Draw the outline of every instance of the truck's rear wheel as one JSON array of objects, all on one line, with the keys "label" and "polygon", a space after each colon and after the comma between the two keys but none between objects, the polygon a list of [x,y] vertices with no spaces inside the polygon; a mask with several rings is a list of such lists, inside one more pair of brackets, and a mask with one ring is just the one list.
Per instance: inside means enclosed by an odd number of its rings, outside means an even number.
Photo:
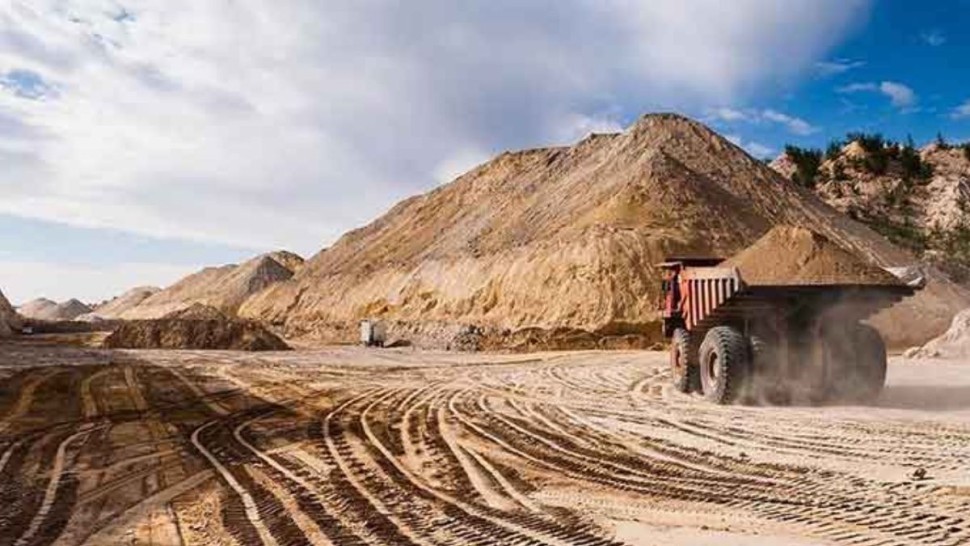
[{"label": "truck's rear wheel", "polygon": [[747,343],[743,335],[734,328],[727,326],[717,326],[708,331],[700,348],[699,361],[701,383],[705,397],[718,404],[728,404],[734,400],[742,388],[750,367]]},{"label": "truck's rear wheel", "polygon": [[886,350],[881,337],[877,331],[868,325],[856,323],[847,325],[829,332],[823,340],[828,368],[826,376],[828,399],[850,402],[869,402],[878,397],[884,385],[886,374]]},{"label": "truck's rear wheel", "polygon": [[689,393],[699,389],[698,367],[692,354],[690,334],[686,329],[676,328],[673,333],[670,350],[670,366],[673,384],[676,390],[683,393]]}]

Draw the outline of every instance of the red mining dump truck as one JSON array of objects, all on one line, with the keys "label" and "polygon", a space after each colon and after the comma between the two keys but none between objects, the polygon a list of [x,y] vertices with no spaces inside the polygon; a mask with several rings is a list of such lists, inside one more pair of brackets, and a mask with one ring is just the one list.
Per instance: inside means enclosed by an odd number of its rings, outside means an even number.
[{"label": "red mining dump truck", "polygon": [[682,392],[700,391],[711,401],[721,404],[742,401],[765,400],[780,404],[796,400],[814,403],[835,399],[862,402],[874,399],[882,390],[886,375],[886,349],[880,334],[862,320],[912,294],[922,286],[922,278],[907,284],[784,284],[762,285],[746,283],[738,268],[724,265],[721,259],[671,258],[661,264],[663,333],[671,341],[670,362],[675,387]]}]

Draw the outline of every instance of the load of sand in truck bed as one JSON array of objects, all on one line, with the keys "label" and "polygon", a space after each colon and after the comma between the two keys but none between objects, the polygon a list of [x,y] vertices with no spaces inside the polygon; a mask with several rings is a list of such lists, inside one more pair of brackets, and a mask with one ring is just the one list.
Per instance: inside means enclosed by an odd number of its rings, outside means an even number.
[{"label": "load of sand in truck bed", "polygon": [[103,341],[105,348],[144,349],[240,350],[245,351],[277,351],[290,349],[284,341],[257,322],[229,317],[213,307],[197,304],[189,308],[174,312],[160,319],[128,321],[122,324]]},{"label": "load of sand in truck bed", "polygon": [[861,285],[898,286],[903,284],[896,276],[877,266],[872,265],[818,233],[805,228],[786,225],[775,226],[749,247],[722,263],[721,267],[735,267],[739,269],[743,281],[748,285],[763,286],[792,285]]}]

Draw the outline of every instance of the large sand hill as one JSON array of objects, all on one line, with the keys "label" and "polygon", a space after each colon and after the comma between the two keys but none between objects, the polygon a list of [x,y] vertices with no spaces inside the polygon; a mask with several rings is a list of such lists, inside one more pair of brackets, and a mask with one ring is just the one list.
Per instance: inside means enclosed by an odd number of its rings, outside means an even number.
[{"label": "large sand hill", "polygon": [[136,304],[113,314],[112,318],[129,320],[146,319],[156,319],[190,307],[195,304],[207,305],[233,316],[246,299],[271,285],[289,279],[302,265],[303,259],[292,253],[281,251],[258,256],[241,264],[206,268],[183,279],[168,288],[148,295]]},{"label": "large sand hill", "polygon": [[[573,146],[506,153],[439,188],[403,201],[372,223],[351,232],[310,260],[294,277],[252,297],[240,307],[240,314],[282,325],[288,335],[347,341],[356,335],[356,322],[363,317],[381,317],[406,334],[447,343],[457,324],[472,324],[502,333],[530,329],[577,329],[607,334],[654,331],[659,284],[655,264],[671,254],[731,256],[752,243],[774,225],[786,223],[811,228],[877,266],[909,265],[915,259],[860,223],[854,222],[787,180],[701,124],[677,115],[647,115],[622,134],[592,136]],[[875,320],[892,345],[922,342],[946,329],[952,315],[970,303],[969,293],[931,270],[928,289]]]}]

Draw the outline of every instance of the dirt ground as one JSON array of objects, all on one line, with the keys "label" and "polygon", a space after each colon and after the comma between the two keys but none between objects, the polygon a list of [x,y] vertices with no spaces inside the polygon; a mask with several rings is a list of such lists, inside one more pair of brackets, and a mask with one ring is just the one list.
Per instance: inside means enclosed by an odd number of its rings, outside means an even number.
[{"label": "dirt ground", "polygon": [[683,544],[970,544],[970,366],[931,361],[892,361],[888,388],[876,407],[714,407],[697,398],[671,392],[662,352],[586,352],[515,355],[461,354],[346,348],[276,353],[109,351],[18,342],[0,348],[0,544],[271,544],[453,544],[656,545]]}]

